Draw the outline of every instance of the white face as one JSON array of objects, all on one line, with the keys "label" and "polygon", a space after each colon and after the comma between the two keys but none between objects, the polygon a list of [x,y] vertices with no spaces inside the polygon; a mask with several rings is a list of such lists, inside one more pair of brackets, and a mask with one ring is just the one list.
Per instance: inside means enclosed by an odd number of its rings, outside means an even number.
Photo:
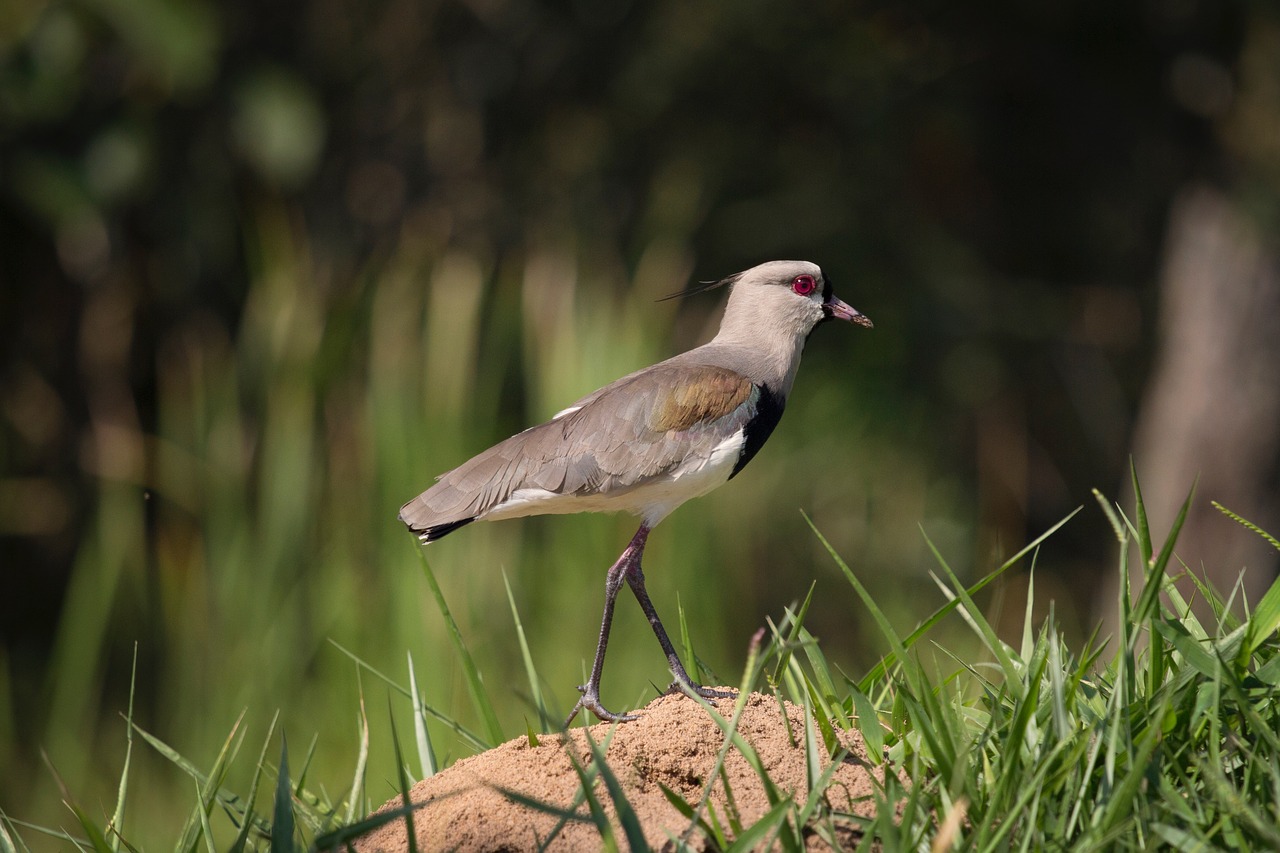
[{"label": "white face", "polygon": [[785,326],[795,333],[806,334],[818,323],[830,319],[837,319],[871,328],[871,322],[863,315],[835,296],[821,269],[812,263],[795,261],[764,264],[744,275],[744,280],[753,272],[752,280],[759,281],[777,296],[786,295],[771,309]]},{"label": "white face", "polygon": [[804,336],[826,316],[823,306],[827,288],[820,268],[809,262],[783,262],[766,263],[746,273],[740,285],[746,284],[753,292],[753,301],[758,300],[762,303],[754,324],[763,334],[769,326],[784,334]]},{"label": "white face", "polygon": [[835,297],[820,268],[815,264],[803,261],[774,261],[757,266],[734,277],[733,286],[719,338],[770,346],[787,346],[787,341],[802,346],[804,340],[817,324],[828,319],[838,319],[869,327],[871,322],[850,306]]}]

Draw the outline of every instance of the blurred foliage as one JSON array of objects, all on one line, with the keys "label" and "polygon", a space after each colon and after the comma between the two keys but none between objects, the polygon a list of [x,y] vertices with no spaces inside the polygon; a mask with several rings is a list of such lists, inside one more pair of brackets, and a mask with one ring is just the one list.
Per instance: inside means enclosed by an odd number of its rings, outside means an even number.
[{"label": "blurred foliage", "polygon": [[[288,732],[354,738],[355,671],[328,638],[393,671],[406,650],[445,648],[395,509],[442,471],[614,377],[704,340],[717,319],[712,298],[655,304],[657,296],[776,257],[805,257],[824,265],[841,296],[876,320],[873,333],[824,328],[813,339],[787,416],[767,450],[734,485],[675,514],[652,539],[649,578],[660,610],[673,620],[678,594],[709,664],[734,673],[752,629],[832,573],[797,510],[803,507],[892,613],[908,623],[932,588],[920,525],[958,567],[986,567],[1123,474],[1133,409],[1145,374],[1161,234],[1170,198],[1185,182],[1253,163],[1261,198],[1275,198],[1274,159],[1250,127],[1275,119],[1276,92],[1234,93],[1237,60],[1266,64],[1276,25],[1260,5],[1201,1],[1067,4],[748,3],[329,0],[261,4],[191,0],[14,0],[0,9],[0,413],[0,637],[0,805],[35,820],[57,808],[55,787],[37,783],[41,747],[86,802],[115,754],[131,649],[140,644],[139,721],[190,755],[212,750],[240,708],[283,709]],[[505,685],[520,671],[500,580],[505,567],[551,695],[567,708],[598,622],[600,576],[631,533],[630,519],[558,518],[470,528],[428,552],[484,671]],[[612,647],[605,694],[627,698],[666,678],[636,613],[619,626],[638,640]],[[1059,535],[1058,614],[1087,607],[1102,535]],[[819,596],[808,622],[835,660],[863,667],[877,652]],[[466,704],[460,676],[448,665],[421,680],[436,702]]]}]

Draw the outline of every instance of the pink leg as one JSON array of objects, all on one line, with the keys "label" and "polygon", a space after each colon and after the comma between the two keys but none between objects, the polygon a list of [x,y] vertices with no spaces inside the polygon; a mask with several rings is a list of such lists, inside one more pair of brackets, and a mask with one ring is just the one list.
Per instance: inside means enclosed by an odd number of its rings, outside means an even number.
[{"label": "pink leg", "polygon": [[624,579],[631,588],[651,625],[667,659],[675,679],[668,692],[684,689],[695,692],[706,698],[731,698],[733,694],[701,687],[692,681],[683,667],[646,591],[641,562],[650,528],[642,524],[626,548],[607,573],[605,606],[594,660],[588,683],[578,688],[581,696],[564,724],[566,729],[584,707],[602,720],[612,722],[624,722],[636,719],[635,714],[616,714],[603,707],[599,697],[600,683],[616,598]]}]

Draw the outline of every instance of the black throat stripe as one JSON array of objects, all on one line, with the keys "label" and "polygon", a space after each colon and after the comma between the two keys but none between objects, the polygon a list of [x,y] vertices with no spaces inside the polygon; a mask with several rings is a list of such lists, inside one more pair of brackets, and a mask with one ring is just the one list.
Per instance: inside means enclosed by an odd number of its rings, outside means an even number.
[{"label": "black throat stripe", "polygon": [[785,404],[785,397],[774,393],[765,385],[758,386],[760,393],[754,416],[744,426],[744,440],[739,457],[729,477],[730,480],[739,473],[754,457],[774,430],[781,418]]}]

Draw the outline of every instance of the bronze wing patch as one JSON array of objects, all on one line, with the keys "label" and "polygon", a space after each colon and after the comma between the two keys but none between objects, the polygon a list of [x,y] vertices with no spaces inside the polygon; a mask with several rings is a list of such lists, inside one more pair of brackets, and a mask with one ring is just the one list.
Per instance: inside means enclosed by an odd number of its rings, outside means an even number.
[{"label": "bronze wing patch", "polygon": [[706,366],[699,368],[684,367],[680,372],[684,378],[679,383],[667,390],[665,397],[656,403],[649,415],[648,426],[656,432],[682,431],[713,421],[730,414],[749,400],[753,390],[753,384],[739,373],[723,368]]}]

